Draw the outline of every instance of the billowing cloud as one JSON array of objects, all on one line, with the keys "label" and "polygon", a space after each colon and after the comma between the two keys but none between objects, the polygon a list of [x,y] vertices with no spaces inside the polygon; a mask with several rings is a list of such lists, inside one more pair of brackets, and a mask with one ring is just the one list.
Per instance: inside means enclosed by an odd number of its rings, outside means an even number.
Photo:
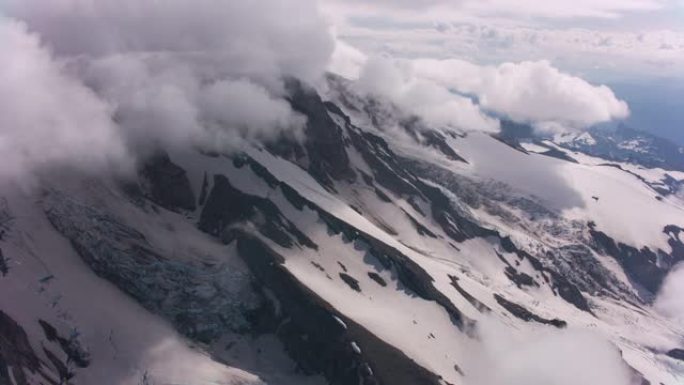
[{"label": "billowing cloud", "polygon": [[375,57],[362,63],[359,59],[355,64],[361,68],[357,84],[364,92],[387,98],[406,111],[418,115],[432,125],[496,131],[498,127],[496,120],[483,111],[520,122],[529,123],[546,130],[580,130],[598,123],[627,118],[630,112],[627,103],[617,98],[610,88],[602,85],[593,85],[582,79],[562,72],[551,65],[548,61],[507,63],[496,66],[481,66],[459,59],[392,59]]},{"label": "billowing cloud", "polygon": [[407,113],[415,114],[431,125],[437,128],[450,126],[456,128],[469,130],[498,131],[499,126],[497,120],[486,115],[468,98],[454,93],[441,82],[418,76],[414,71],[410,62],[393,60],[385,58],[375,57],[367,61],[361,71],[360,76],[356,83],[358,88],[367,94],[384,98],[392,102]]},{"label": "billowing cloud", "polygon": [[426,59],[413,62],[417,73],[426,78],[441,82],[461,92],[477,95],[482,107],[517,121],[541,124],[555,123],[567,127],[581,129],[597,123],[626,118],[629,114],[629,108],[625,102],[617,98],[610,88],[602,85],[595,86],[580,78],[561,72],[546,61],[511,63],[505,63],[498,66],[479,66],[460,60],[438,60]]},{"label": "billowing cloud", "polygon": [[350,79],[357,79],[360,75],[361,70],[364,66],[368,59],[367,55],[354,47],[341,40],[336,40],[335,49],[332,55],[328,69],[329,71]]},{"label": "billowing cloud", "polygon": [[285,129],[294,127],[303,127],[305,120],[303,116],[298,115],[292,111],[289,104],[283,100],[275,98],[264,88],[244,80],[231,81],[225,80],[213,84],[203,90],[200,106],[205,120],[207,124],[213,124],[219,127],[234,127],[239,131],[247,132],[256,137],[268,137],[276,128]]},{"label": "billowing cloud", "polygon": [[314,0],[251,1],[211,0],[188,1],[184,0],[63,0],[46,2],[41,0],[8,0],[1,3],[3,38],[0,53],[7,64],[0,70],[8,74],[2,77],[4,131],[0,147],[12,149],[24,161],[7,163],[6,168],[23,169],[49,162],[57,157],[78,164],[86,157],[99,156],[100,164],[128,150],[134,154],[153,145],[195,145],[230,146],[243,139],[261,138],[285,131],[297,134],[305,119],[293,112],[284,97],[283,79],[291,76],[313,83],[323,75],[335,45],[327,24],[320,16]]},{"label": "billowing cloud", "polygon": [[654,304],[655,309],[667,317],[679,322],[684,322],[684,264],[679,264],[673,268],[666,278],[662,286]]},{"label": "billowing cloud", "polygon": [[0,18],[0,45],[4,64],[0,68],[0,149],[3,159],[0,165],[0,179],[20,177],[38,167],[68,164],[86,169],[108,167],[114,163],[121,164],[126,158],[126,149],[111,116],[110,106],[101,100],[78,80],[69,76],[62,67],[40,43],[38,36],[29,33],[23,23]]}]

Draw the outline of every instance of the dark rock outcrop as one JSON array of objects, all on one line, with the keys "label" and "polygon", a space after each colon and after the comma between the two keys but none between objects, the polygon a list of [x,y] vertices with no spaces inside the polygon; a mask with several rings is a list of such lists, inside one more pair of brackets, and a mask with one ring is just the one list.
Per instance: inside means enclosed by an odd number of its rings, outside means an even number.
[{"label": "dark rock outcrop", "polygon": [[577,160],[576,160],[565,152],[557,149],[558,148],[550,148],[550,149],[544,152],[540,153],[542,155],[547,156],[566,161],[573,163],[578,163]]},{"label": "dark rock outcrop", "polygon": [[53,376],[38,357],[30,344],[28,337],[24,329],[12,318],[7,314],[0,310],[0,384],[6,384],[27,385],[31,384],[27,372],[38,376],[47,384],[58,385],[53,379],[57,376]]},{"label": "dark rock outcrop", "polygon": [[143,163],[140,170],[143,190],[152,201],[165,208],[173,211],[186,210],[193,211],[196,206],[196,200],[185,170],[171,161],[168,154],[164,152],[157,152]]},{"label": "dark rock outcrop", "polygon": [[4,277],[5,276],[9,273],[9,269],[8,260],[5,256],[1,248],[0,249],[0,275]]},{"label": "dark rock outcrop", "polygon": [[487,313],[491,311],[489,307],[477,299],[469,293],[464,289],[462,287],[459,283],[458,277],[451,275],[449,275],[450,280],[452,285],[457,291],[460,294],[474,307],[480,312]]},{"label": "dark rock outcrop", "polygon": [[669,357],[682,361],[684,361],[684,349],[681,349],[677,348],[671,350],[666,353]]},{"label": "dark rock outcrop", "polygon": [[398,195],[420,195],[413,182],[414,177],[399,164],[399,158],[393,152],[385,140],[379,136],[361,130],[351,125],[348,130],[352,143],[363,159],[370,167],[373,173],[374,180],[382,186]]},{"label": "dark rock outcrop", "polygon": [[449,146],[444,135],[434,130],[426,130],[422,132],[422,133],[427,145],[433,147],[437,149],[450,159],[456,161],[468,163],[465,159],[456,153],[451,146]]},{"label": "dark rock outcrop", "polygon": [[345,149],[346,144],[341,129],[329,115],[326,106],[316,91],[295,80],[291,79],[287,83],[287,88],[289,95],[289,100],[293,110],[306,116],[307,120],[305,130],[306,138],[305,147],[308,155],[309,171],[315,178],[327,186],[331,185],[330,178],[337,180],[353,180],[356,175],[350,166],[348,154]]},{"label": "dark rock outcrop", "polygon": [[558,319],[553,319],[549,320],[539,316],[531,312],[527,309],[520,305],[510,301],[497,294],[494,294],[494,297],[497,302],[510,313],[516,317],[525,321],[528,322],[532,321],[540,323],[554,326],[558,328],[563,328],[567,326],[567,323],[565,321]]},{"label": "dark rock outcrop", "polygon": [[361,288],[359,284],[359,281],[348,274],[344,273],[339,273],[340,278],[352,289],[357,292],[361,292]]},{"label": "dark rock outcrop", "polygon": [[520,288],[527,286],[534,287],[539,287],[539,285],[532,277],[525,273],[517,271],[513,266],[507,266],[504,271],[505,275]]},{"label": "dark rock outcrop", "polygon": [[380,285],[380,286],[385,287],[387,286],[387,282],[378,274],[374,272],[368,272],[368,276],[374,281]]},{"label": "dark rock outcrop", "polygon": [[55,327],[45,320],[39,320],[38,322],[43,330],[44,334],[48,341],[57,343],[67,357],[68,362],[74,362],[79,368],[84,368],[90,365],[90,353],[85,349],[83,347],[75,335],[69,338],[61,337]]},{"label": "dark rock outcrop", "polygon": [[216,236],[225,235],[224,231],[232,226],[249,221],[257,227],[262,234],[283,247],[292,248],[297,244],[316,249],[317,245],[312,241],[293,224],[283,216],[277,206],[267,199],[246,194],[234,188],[226,177],[216,174],[211,192],[202,211],[199,223],[199,229]]},{"label": "dark rock outcrop", "polygon": [[298,364],[301,371],[308,374],[323,374],[331,384],[350,385],[439,385],[439,380],[437,376],[408,358],[405,354],[383,341],[360,325],[338,313],[327,303],[316,294],[297,281],[282,264],[285,260],[261,241],[246,234],[242,234],[237,237],[238,252],[249,266],[260,284],[267,288],[276,296],[283,313],[276,317],[276,311],[262,317],[271,318],[268,322],[276,327],[276,333],[290,355]]},{"label": "dark rock outcrop", "polygon": [[596,248],[617,260],[620,264],[629,278],[653,294],[657,292],[668,272],[668,268],[659,266],[658,263],[658,255],[647,247],[640,249],[618,242],[614,240],[606,234],[597,230],[591,223],[589,232],[595,243]]}]

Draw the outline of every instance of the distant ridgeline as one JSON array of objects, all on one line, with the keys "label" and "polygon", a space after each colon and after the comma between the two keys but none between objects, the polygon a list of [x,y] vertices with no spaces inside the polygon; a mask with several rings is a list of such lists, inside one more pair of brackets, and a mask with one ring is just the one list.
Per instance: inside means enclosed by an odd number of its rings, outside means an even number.
[{"label": "distant ridgeline", "polygon": [[[616,128],[592,128],[585,132],[560,134],[548,138],[563,148],[612,161],[619,162],[633,163],[648,168],[659,168],[676,171],[684,171],[684,148],[671,141],[637,129],[631,128],[621,124]],[[510,144],[526,139],[535,139],[534,129],[526,124],[520,124],[509,121],[502,121],[500,139]]]}]

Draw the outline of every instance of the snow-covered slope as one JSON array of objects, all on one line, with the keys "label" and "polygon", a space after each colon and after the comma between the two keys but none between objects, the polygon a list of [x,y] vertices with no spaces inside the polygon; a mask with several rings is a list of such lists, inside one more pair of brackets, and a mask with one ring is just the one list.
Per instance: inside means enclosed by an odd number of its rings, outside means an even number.
[{"label": "snow-covered slope", "polygon": [[[684,225],[684,203],[677,194],[662,195],[646,182],[656,183],[660,176],[626,164],[606,167],[597,157],[568,153],[566,158],[547,156],[546,149],[563,150],[552,142],[511,144],[489,134],[431,128],[385,104],[359,96],[341,80],[332,77],[323,97],[297,83],[289,84],[290,104],[309,119],[302,144],[288,138],[246,146],[240,153],[209,154],[190,149],[165,149],[142,164],[137,178],[122,180],[71,172],[43,177],[39,186],[27,192],[9,185],[2,188],[1,228],[0,335],[0,365],[0,383],[143,384],[503,384],[492,373],[518,378],[512,367],[543,371],[534,367],[603,359],[616,384],[680,384],[684,378],[684,364],[666,353],[684,346],[684,327],[659,315],[649,306],[665,275],[684,255],[680,234]],[[597,378],[575,369],[577,384]],[[579,341],[566,350],[568,340]]]}]

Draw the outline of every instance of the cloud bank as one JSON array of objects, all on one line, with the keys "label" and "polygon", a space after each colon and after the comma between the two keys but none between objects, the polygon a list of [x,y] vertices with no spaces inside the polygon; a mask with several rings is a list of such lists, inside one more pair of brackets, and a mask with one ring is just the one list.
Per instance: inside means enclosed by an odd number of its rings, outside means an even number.
[{"label": "cloud bank", "polygon": [[[0,145],[12,160],[3,167],[3,174],[19,174],[45,164],[71,163],[94,166],[117,164],[125,168],[130,158],[153,146],[212,146],[214,150],[233,146],[243,140],[262,139],[274,134],[299,134],[305,118],[292,111],[284,96],[283,78],[296,77],[312,83],[321,78],[332,59],[333,69],[348,76],[359,76],[358,87],[368,94],[383,97],[434,126],[489,131],[498,131],[498,121],[488,113],[545,126],[553,124],[574,129],[627,116],[629,108],[606,87],[592,85],[579,78],[564,74],[545,61],[508,63],[497,66],[480,66],[458,60],[398,60],[375,57],[369,61],[363,53],[340,41],[336,44],[315,0],[296,0],[235,2],[230,0],[165,0],[99,0],[7,0],[0,5],[3,43],[0,52],[10,65],[4,67],[0,86],[6,102],[1,107]],[[400,8],[412,9],[414,2],[401,2]],[[424,4],[440,6],[441,2],[429,0]]]},{"label": "cloud bank", "polygon": [[531,124],[543,130],[582,130],[599,123],[623,119],[629,116],[629,108],[626,102],[619,99],[610,88],[602,85],[594,85],[578,77],[561,72],[547,61],[506,63],[496,66],[483,66],[459,59],[394,59],[386,57],[363,57],[359,51],[347,46],[336,51],[331,69],[356,80],[357,88],[368,94],[384,97],[406,111],[421,117],[428,123],[437,126],[452,126],[469,130],[497,131],[499,124],[493,116]]},{"label": "cloud bank", "polygon": [[0,68],[0,152],[3,157],[0,167],[0,179],[18,177],[36,168],[67,162],[85,169],[107,167],[112,163],[124,162],[126,158],[126,149],[118,134],[118,130],[111,118],[112,109],[78,80],[68,75],[62,67],[40,43],[37,35],[28,33],[25,24],[0,17],[0,45],[4,64]]},{"label": "cloud bank", "polygon": [[291,76],[313,83],[323,75],[334,48],[334,41],[313,0],[296,0],[239,2],[228,0],[167,0],[63,0],[46,2],[41,0],[8,0],[0,4],[2,39],[0,53],[9,65],[4,65],[0,88],[4,101],[1,107],[0,148],[6,148],[12,156],[3,173],[19,175],[43,164],[58,162],[96,165],[129,157],[153,146],[197,145],[224,148],[242,140],[259,139],[281,132],[297,134],[305,119],[293,112],[284,98],[283,79]]},{"label": "cloud bank", "polygon": [[603,86],[595,86],[578,77],[563,73],[551,65],[548,61],[509,63],[505,63],[498,66],[479,66],[460,60],[427,60],[414,61],[416,70],[421,76],[441,82],[462,92],[476,95],[482,107],[519,122],[540,123],[556,123],[568,127],[579,129],[610,120],[626,118],[629,114],[629,109],[626,103],[618,99],[609,87]]}]

